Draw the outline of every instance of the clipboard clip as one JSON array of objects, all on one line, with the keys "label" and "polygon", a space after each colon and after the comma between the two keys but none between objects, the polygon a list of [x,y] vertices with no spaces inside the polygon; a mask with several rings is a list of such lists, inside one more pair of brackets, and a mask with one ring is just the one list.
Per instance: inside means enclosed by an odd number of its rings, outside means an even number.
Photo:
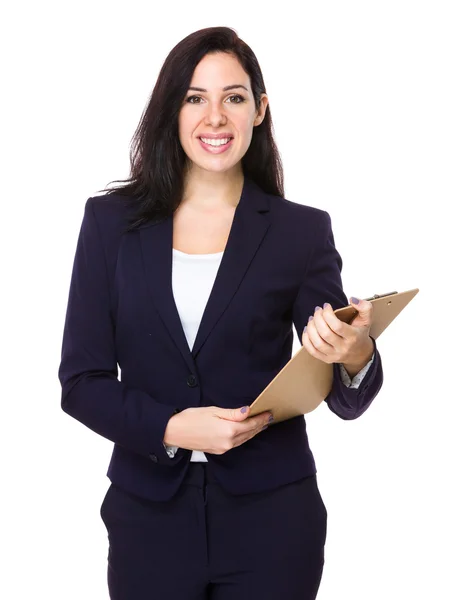
[{"label": "clipboard clip", "polygon": [[367,298],[365,298],[366,301],[370,301],[376,299],[385,297],[393,295],[399,293],[396,291],[395,291],[388,293],[379,295],[377,294],[374,295],[374,296]]}]

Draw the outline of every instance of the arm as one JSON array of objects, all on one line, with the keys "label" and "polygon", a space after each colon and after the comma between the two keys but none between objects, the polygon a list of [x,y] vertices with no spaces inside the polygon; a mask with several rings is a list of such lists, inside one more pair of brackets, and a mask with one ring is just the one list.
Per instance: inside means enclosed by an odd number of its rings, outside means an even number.
[{"label": "arm", "polygon": [[[334,310],[349,304],[342,287],[341,273],[342,267],[342,259],[335,247],[330,217],[328,213],[323,210],[323,222],[310,234],[315,243],[311,250],[304,277],[293,306],[293,321],[299,339],[301,342],[303,329],[307,323],[309,315],[313,314],[315,306],[322,306],[325,302],[329,302]],[[341,372],[344,367],[338,363],[333,363],[333,384],[330,392],[325,400],[331,411],[343,419],[355,419],[365,412],[381,388],[383,381],[381,358],[375,341],[372,337],[374,352],[366,373],[360,383],[359,387],[347,386],[341,376]]]},{"label": "arm", "polygon": [[[114,341],[114,326],[111,313],[107,266],[93,207],[93,201],[90,197],[86,203],[74,260],[64,328],[61,357],[58,375],[62,387],[61,404],[63,410],[95,432],[116,443],[148,458],[155,454],[160,464],[174,465],[176,461],[171,459],[165,451],[163,440],[168,421],[179,410],[174,406],[163,403],[143,391],[129,387],[117,379],[117,362]],[[181,459],[185,453],[179,452]]]}]

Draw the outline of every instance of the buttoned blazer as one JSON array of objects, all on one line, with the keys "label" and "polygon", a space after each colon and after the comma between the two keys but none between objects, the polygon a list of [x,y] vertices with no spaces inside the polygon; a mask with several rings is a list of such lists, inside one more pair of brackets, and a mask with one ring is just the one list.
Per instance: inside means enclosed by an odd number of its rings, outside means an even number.
[{"label": "buttoned blazer", "polygon": [[[59,374],[62,410],[114,444],[107,474],[111,481],[131,492],[153,500],[167,500],[174,496],[184,477],[192,451],[181,447],[171,459],[162,443],[169,418],[188,407],[211,406],[237,408],[252,402],[292,356],[293,328],[301,342],[302,331],[315,307],[329,301],[333,309],[349,304],[341,282],[342,259],[335,246],[329,213],[264,192],[254,181],[245,176],[240,201],[236,207],[228,241],[191,350],[188,345],[172,292],[173,217],[157,223],[148,223],[131,232],[124,232],[133,207],[119,193],[91,197],[86,201],[73,264],[64,328]],[[270,489],[317,472],[307,435],[304,415],[273,425],[245,443],[221,455],[207,453],[208,467],[228,493],[241,494]],[[325,402],[341,419],[356,419],[367,409],[383,384],[383,375],[380,355],[374,339],[375,359],[358,389],[350,389],[341,381],[338,364],[334,364],[333,387]]]}]

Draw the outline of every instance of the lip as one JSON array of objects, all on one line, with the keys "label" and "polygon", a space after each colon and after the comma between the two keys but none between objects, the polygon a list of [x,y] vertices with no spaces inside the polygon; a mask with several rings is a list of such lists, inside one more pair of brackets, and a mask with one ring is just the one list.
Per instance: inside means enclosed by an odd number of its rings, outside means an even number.
[{"label": "lip", "polygon": [[233,138],[233,134],[229,133],[230,132],[226,132],[224,133],[218,133],[214,134],[212,133],[202,134],[198,136],[199,139],[203,137],[203,138],[210,139],[214,139]]},{"label": "lip", "polygon": [[[220,154],[227,151],[231,146],[233,142],[233,138],[226,144],[222,146],[212,146],[203,142],[199,137],[199,142],[202,148],[207,152],[213,154]],[[225,137],[229,137],[227,136],[225,135]]]}]

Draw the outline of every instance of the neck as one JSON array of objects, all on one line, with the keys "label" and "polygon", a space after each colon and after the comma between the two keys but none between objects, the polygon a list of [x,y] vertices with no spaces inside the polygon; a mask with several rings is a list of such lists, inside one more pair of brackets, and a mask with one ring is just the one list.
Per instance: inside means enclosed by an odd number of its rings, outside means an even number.
[{"label": "neck", "polygon": [[211,210],[215,210],[230,207],[234,207],[238,204],[241,194],[244,182],[244,175],[241,167],[225,172],[212,172],[193,167],[186,175],[184,181],[184,187],[182,204],[189,204],[196,208]]}]

